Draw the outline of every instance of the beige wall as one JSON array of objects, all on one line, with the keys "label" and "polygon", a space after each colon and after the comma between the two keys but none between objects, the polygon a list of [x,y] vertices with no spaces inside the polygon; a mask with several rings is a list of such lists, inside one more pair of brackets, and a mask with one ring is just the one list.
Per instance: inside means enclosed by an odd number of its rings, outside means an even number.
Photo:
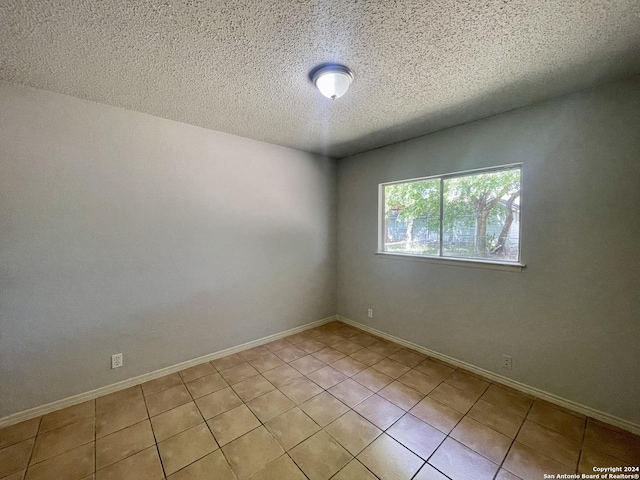
[{"label": "beige wall", "polygon": [[[335,314],[335,169],[333,161],[310,154],[51,93],[0,83],[0,417],[197,357]],[[110,354],[124,352],[124,368],[110,370]]]},{"label": "beige wall", "polygon": [[[338,314],[482,368],[640,424],[640,200],[640,78],[635,78],[465,125],[340,160],[338,170]],[[379,183],[497,165],[523,162],[522,260],[528,267],[519,273],[392,259],[374,255],[377,247],[377,188]],[[513,371],[500,368],[502,354],[513,355]],[[374,308],[375,319],[367,319],[367,308]]]}]

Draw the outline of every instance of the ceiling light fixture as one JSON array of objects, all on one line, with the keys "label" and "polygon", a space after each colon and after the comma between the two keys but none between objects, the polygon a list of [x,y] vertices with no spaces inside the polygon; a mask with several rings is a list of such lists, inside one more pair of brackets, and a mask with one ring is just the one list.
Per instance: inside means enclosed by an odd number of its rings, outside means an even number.
[{"label": "ceiling light fixture", "polygon": [[350,69],[342,65],[334,64],[320,66],[312,72],[311,76],[313,83],[324,96],[333,100],[342,96],[346,93],[354,77]]}]

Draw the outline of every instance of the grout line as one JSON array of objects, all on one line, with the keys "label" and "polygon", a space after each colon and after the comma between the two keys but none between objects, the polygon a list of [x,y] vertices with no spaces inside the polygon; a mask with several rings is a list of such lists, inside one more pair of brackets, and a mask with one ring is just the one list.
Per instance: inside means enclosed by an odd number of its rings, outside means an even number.
[{"label": "grout line", "polygon": [[[531,410],[535,402],[535,398],[530,405],[524,418],[509,447],[506,452],[504,457],[496,473],[496,476],[503,467],[504,464],[509,453],[513,447],[514,443],[515,443],[517,438],[527,419],[527,417]],[[512,472],[508,472],[513,474],[515,476]]]},{"label": "grout line", "polygon": [[[35,439],[34,440],[29,456],[25,470],[24,478],[26,478],[28,471],[31,466],[31,462],[35,448],[42,422],[42,418],[41,416],[38,422],[38,428],[37,428],[35,437],[31,437]],[[94,434],[95,436],[95,431]]]}]

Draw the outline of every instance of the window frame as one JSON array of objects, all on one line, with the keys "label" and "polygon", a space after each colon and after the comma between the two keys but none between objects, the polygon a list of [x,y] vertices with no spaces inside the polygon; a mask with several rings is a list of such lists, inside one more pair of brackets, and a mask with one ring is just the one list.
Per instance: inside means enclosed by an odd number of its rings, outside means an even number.
[{"label": "window frame", "polygon": [[[444,181],[453,178],[468,176],[483,173],[492,173],[507,170],[520,169],[521,193],[522,199],[522,185],[523,163],[519,162],[490,167],[485,167],[450,173],[385,182],[378,184],[378,244],[376,254],[385,257],[416,261],[423,261],[441,264],[448,264],[457,266],[487,268],[499,270],[520,271],[526,266],[522,261],[522,207],[519,211],[519,221],[518,226],[519,234],[518,261],[503,261],[495,259],[490,259],[470,257],[443,256],[443,233],[444,225],[443,221],[444,207]],[[435,179],[440,179],[439,225],[440,229],[439,236],[439,255],[433,255],[391,252],[385,251],[385,242],[386,234],[385,227],[386,219],[385,208],[386,204],[385,193],[386,186]]]}]

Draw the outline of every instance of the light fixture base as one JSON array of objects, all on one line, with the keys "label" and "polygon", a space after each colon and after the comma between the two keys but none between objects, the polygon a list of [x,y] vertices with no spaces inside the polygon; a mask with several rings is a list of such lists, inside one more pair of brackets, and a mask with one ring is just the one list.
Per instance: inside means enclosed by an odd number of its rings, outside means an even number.
[{"label": "light fixture base", "polygon": [[310,73],[310,77],[313,83],[324,96],[333,100],[340,97],[345,94],[354,78],[353,72],[346,66],[338,64],[324,64],[317,67]]}]

